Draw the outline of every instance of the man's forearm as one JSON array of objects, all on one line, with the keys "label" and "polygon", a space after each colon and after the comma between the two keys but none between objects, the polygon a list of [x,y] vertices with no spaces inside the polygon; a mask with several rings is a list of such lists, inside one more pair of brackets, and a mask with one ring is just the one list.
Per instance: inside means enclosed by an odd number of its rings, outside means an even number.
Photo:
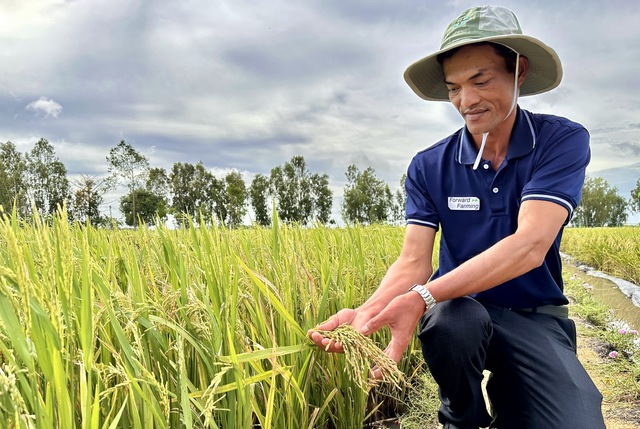
[{"label": "man's forearm", "polygon": [[401,256],[389,269],[385,275],[378,288],[364,304],[359,308],[362,310],[377,312],[384,308],[392,299],[407,292],[410,287],[415,284],[423,284],[427,282],[432,273],[431,261],[427,262],[415,259],[406,258]]},{"label": "man's forearm", "polygon": [[513,234],[504,238],[485,251],[475,256],[448,273],[429,283],[428,288],[436,301],[443,301],[484,291],[526,273],[542,264],[545,256],[563,224],[567,214],[564,208],[554,203],[543,201],[527,201],[523,205],[519,219],[520,225],[517,231]]},{"label": "man's forearm", "polygon": [[533,257],[530,247],[524,245],[513,235],[502,240],[484,252],[472,258],[453,270],[428,284],[428,288],[437,302],[481,292],[524,274],[539,265],[537,258]]}]

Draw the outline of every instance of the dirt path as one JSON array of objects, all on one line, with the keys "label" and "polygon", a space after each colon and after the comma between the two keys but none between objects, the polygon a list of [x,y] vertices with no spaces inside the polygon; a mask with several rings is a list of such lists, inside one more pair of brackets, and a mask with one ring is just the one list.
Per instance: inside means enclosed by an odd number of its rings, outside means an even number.
[{"label": "dirt path", "polygon": [[608,362],[601,351],[603,347],[598,341],[581,333],[581,329],[587,329],[579,320],[575,320],[578,325],[578,355],[580,360],[603,395],[603,404],[602,408],[607,429],[636,429],[640,428],[640,401],[628,401],[614,400],[619,396],[620,392],[616,392],[616,380],[606,373],[605,368]]}]

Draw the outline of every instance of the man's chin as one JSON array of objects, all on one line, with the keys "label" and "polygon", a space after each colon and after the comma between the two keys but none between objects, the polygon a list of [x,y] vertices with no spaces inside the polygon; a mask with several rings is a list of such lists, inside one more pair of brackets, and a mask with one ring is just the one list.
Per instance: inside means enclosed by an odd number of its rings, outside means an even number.
[{"label": "man's chin", "polygon": [[486,133],[490,132],[492,128],[484,126],[479,126],[476,124],[471,124],[471,125],[467,123],[466,126],[469,133],[474,136],[481,136]]}]

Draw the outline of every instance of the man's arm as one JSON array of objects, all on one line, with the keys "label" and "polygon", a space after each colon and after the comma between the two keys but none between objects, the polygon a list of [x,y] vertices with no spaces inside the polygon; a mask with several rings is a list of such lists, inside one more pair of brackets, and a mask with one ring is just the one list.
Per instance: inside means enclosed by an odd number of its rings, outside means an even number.
[{"label": "man's arm", "polygon": [[[436,232],[433,228],[415,225],[407,225],[403,246],[399,257],[390,267],[381,282],[378,288],[365,303],[355,309],[343,309],[318,326],[319,330],[332,330],[344,323],[350,324],[357,330],[367,334],[365,327],[370,320],[382,312],[394,298],[404,295],[411,286],[417,283],[422,284],[426,283],[432,274],[432,259],[435,236]],[[424,312],[424,301],[414,301],[405,297],[409,307],[400,310],[395,316],[391,328],[394,339],[390,345],[395,351],[390,356],[398,361],[408,345],[418,320]],[[332,343],[314,330],[309,330],[309,337],[317,346],[325,349],[329,344],[328,352],[342,352],[341,345]],[[405,320],[399,316],[408,316]]]},{"label": "man's arm", "polygon": [[[555,203],[538,200],[529,200],[522,204],[519,215],[517,231],[443,276],[430,282],[426,286],[437,302],[453,299],[486,290],[526,273],[542,264],[547,253],[568,215],[566,208]],[[424,301],[418,293],[409,292],[392,299],[378,315],[367,321],[360,331],[366,335],[374,332],[387,325],[391,327],[392,339],[385,352],[398,363],[408,345],[424,308]]]},{"label": "man's arm", "polygon": [[415,284],[425,284],[433,273],[432,262],[434,243],[436,232],[433,228],[409,224],[406,230],[403,246],[400,255],[384,276],[379,287],[369,299],[360,307],[361,311],[366,311],[373,314],[379,313],[393,298],[404,293]]},{"label": "man's arm", "polygon": [[515,233],[503,239],[485,251],[474,257],[450,272],[428,284],[427,287],[437,301],[447,300],[483,291],[517,277],[541,265],[550,247],[567,217],[567,209],[562,206],[552,202],[539,200],[526,200],[521,206],[518,221],[518,227]]},{"label": "man's arm", "polygon": [[[538,200],[529,200],[522,203],[518,219],[518,227],[515,233],[503,239],[491,247],[450,272],[427,284],[427,288],[438,302],[484,291],[521,275],[540,265],[568,215],[567,209],[555,203]],[[408,346],[425,306],[419,294],[405,291],[414,283],[423,283],[431,274],[431,256],[435,231],[431,228],[409,225],[401,257],[392,266],[378,289],[365,304],[354,310],[348,309],[342,310],[317,328],[330,331],[343,323],[350,323],[363,334],[368,335],[388,325],[391,329],[392,339],[385,351],[397,363]],[[310,331],[309,336],[320,347],[326,347],[330,341],[314,331]],[[415,240],[421,237],[429,242],[429,250],[420,248],[420,242]],[[333,352],[342,352],[340,345],[331,344],[327,350]],[[428,264],[426,258],[427,252],[429,256]],[[427,266],[428,270],[419,271]],[[412,269],[419,270],[413,274]]]}]

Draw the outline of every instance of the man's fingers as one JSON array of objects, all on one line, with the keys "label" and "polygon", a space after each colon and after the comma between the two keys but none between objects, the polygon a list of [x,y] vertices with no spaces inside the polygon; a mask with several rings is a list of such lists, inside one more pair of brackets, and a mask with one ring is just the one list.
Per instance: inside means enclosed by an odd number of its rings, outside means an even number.
[{"label": "man's fingers", "polygon": [[409,342],[401,341],[397,341],[393,336],[390,342],[384,352],[388,356],[395,362],[399,363],[404,353],[408,347]]},{"label": "man's fingers", "polygon": [[399,363],[406,348],[401,349],[394,347],[388,349],[386,353],[396,364]]},{"label": "man's fingers", "polygon": [[315,328],[309,330],[307,335],[313,342],[317,346],[324,349],[329,352],[343,353],[344,351],[342,346],[338,343],[332,342],[327,338],[323,337],[318,331],[333,331],[341,325],[345,323],[352,323],[355,316],[355,311],[352,309],[342,309],[337,313],[328,318],[327,320],[321,323]]},{"label": "man's fingers", "polygon": [[330,331],[335,329],[339,326],[345,323],[352,324],[355,314],[355,310],[348,308],[341,310],[327,319],[327,320],[319,324],[316,328],[318,330],[325,330]]},{"label": "man's fingers", "polygon": [[323,336],[323,335],[314,330],[309,330],[308,335],[309,339],[318,347],[328,352],[337,353],[343,353],[344,350],[341,344]]},{"label": "man's fingers", "polygon": [[320,334],[317,330],[330,331],[336,329],[339,325],[339,319],[337,315],[335,315],[330,317],[327,321],[321,323],[314,329],[309,329],[307,335],[315,345],[328,351],[334,351],[335,346],[332,347],[329,339]]},{"label": "man's fingers", "polygon": [[370,374],[369,375],[371,379],[380,380],[384,377],[383,376],[381,370],[376,366],[375,366],[370,370]]},{"label": "man's fingers", "polygon": [[316,346],[328,352],[339,353],[343,353],[344,351],[342,345],[325,337],[317,331],[332,331],[342,324],[352,322],[355,313],[353,309],[343,309],[320,324],[314,329],[310,329],[307,335]]},{"label": "man's fingers", "polygon": [[316,329],[330,331],[336,329],[341,323],[340,324],[340,319],[338,315],[334,315],[330,317],[330,318],[323,322],[318,325]]},{"label": "man's fingers", "polygon": [[360,333],[364,335],[368,335],[372,334],[376,332],[383,327],[386,326],[387,322],[384,317],[384,313],[380,313],[380,314],[372,318],[360,329]]},{"label": "man's fingers", "polygon": [[[399,363],[405,351],[408,346],[403,347],[396,342],[392,338],[392,340],[384,351],[385,354],[390,358],[397,364]],[[370,378],[379,380],[383,378],[383,373],[377,365],[371,369],[369,374]]]}]

